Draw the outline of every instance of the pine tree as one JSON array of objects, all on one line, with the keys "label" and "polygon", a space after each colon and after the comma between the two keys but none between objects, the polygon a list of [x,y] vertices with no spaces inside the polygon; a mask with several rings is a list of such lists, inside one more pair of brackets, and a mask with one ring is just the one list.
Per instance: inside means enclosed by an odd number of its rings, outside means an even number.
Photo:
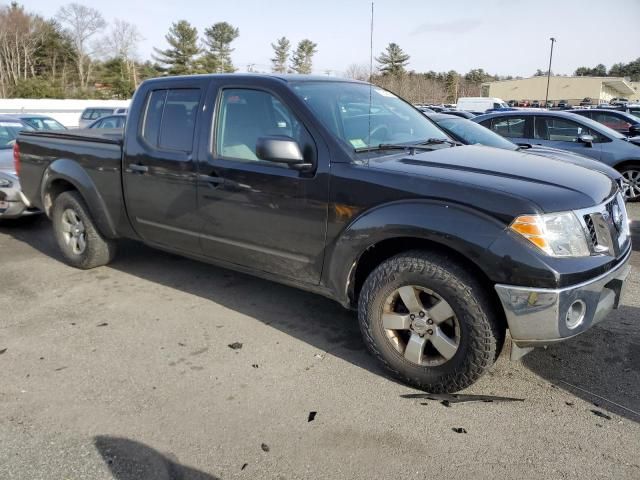
[{"label": "pine tree", "polygon": [[272,72],[277,73],[287,73],[287,63],[289,58],[290,42],[286,37],[282,37],[277,40],[275,44],[272,43],[271,45],[274,51],[274,58],[271,59],[272,65]]},{"label": "pine tree", "polygon": [[173,24],[165,38],[170,48],[163,50],[153,48],[158,55],[152,57],[157,61],[167,66],[167,73],[174,75],[183,75],[187,74],[200,73],[197,63],[196,58],[200,51],[197,42],[198,38],[197,29],[185,20],[181,20]]},{"label": "pine tree", "polygon": [[396,75],[404,73],[405,69],[409,62],[410,56],[403,51],[397,44],[392,42],[386,47],[386,51],[380,54],[381,55],[375,59],[381,65],[380,70],[383,74]]},{"label": "pine tree", "polygon": [[231,53],[235,50],[229,46],[239,35],[239,29],[226,22],[219,22],[204,30],[205,37],[203,41],[205,46],[205,52],[202,58],[202,63],[205,70],[209,72],[226,73],[232,73],[236,70],[231,59]]},{"label": "pine tree", "polygon": [[304,39],[299,42],[295,51],[292,57],[291,69],[298,74],[310,74],[312,71],[312,58],[315,53],[317,53],[317,44],[308,39]]}]

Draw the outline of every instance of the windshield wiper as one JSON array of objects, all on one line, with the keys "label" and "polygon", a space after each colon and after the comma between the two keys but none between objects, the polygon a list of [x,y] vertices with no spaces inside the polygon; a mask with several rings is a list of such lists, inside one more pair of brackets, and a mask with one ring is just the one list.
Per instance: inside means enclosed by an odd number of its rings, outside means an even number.
[{"label": "windshield wiper", "polygon": [[433,150],[432,145],[447,144],[453,147],[461,145],[463,144],[448,139],[432,138],[423,142],[407,144],[382,144],[359,148],[354,151],[359,152],[382,150],[410,150],[412,154],[416,150]]}]

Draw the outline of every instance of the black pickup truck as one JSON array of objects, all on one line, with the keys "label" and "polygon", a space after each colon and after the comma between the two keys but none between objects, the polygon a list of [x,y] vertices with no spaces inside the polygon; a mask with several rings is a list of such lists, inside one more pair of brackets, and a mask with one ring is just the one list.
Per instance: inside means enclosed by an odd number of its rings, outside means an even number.
[{"label": "black pickup truck", "polygon": [[364,340],[372,353],[397,377],[431,392],[453,392],[469,386],[496,361],[509,328],[515,358],[536,346],[567,339],[587,330],[617,307],[629,266],[631,246],[626,208],[618,185],[608,177],[576,165],[523,153],[478,146],[460,146],[416,109],[388,91],[364,83],[303,76],[207,75],[155,79],[144,82],[134,96],[124,131],[25,132],[18,138],[14,154],[25,197],[52,219],[56,240],[70,265],[85,269],[106,265],[114,258],[117,239],[127,237],[166,250],[319,293],[357,310]]}]

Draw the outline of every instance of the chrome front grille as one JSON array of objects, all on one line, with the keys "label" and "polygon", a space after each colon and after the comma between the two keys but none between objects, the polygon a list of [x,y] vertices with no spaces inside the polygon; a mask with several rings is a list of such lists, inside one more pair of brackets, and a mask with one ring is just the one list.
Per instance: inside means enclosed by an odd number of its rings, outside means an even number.
[{"label": "chrome front grille", "polygon": [[596,207],[576,212],[581,220],[593,254],[607,254],[613,256],[617,256],[624,248],[629,238],[629,227],[625,204],[621,194],[618,193],[612,198],[606,202]]}]

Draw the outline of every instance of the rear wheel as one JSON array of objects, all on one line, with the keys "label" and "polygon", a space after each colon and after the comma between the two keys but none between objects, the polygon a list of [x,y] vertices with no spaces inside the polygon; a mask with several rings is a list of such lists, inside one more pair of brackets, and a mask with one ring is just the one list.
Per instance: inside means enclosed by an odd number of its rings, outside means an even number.
[{"label": "rear wheel", "polygon": [[83,269],[88,269],[108,264],[114,258],[116,247],[115,242],[106,238],[98,231],[85,203],[79,194],[74,191],[68,191],[59,195],[54,202],[52,214],[52,221],[57,242],[67,262],[72,266]]},{"label": "rear wheel", "polygon": [[623,194],[626,201],[638,201],[640,198],[640,164],[629,164],[631,165],[626,165],[619,170],[623,178]]},{"label": "rear wheel", "polygon": [[412,385],[433,393],[458,391],[474,383],[496,360],[504,343],[505,329],[485,290],[473,276],[446,256],[420,251],[411,251],[386,260],[373,271],[364,284],[359,301],[359,322],[365,341],[370,350],[395,376]]}]

